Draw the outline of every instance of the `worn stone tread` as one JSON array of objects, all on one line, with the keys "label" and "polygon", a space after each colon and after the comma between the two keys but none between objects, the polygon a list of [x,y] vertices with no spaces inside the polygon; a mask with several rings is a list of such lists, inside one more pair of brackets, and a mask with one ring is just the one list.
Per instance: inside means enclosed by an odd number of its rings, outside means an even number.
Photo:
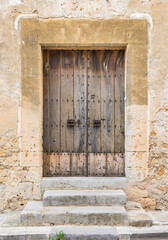
[{"label": "worn stone tread", "polygon": [[21,224],[25,226],[44,225],[55,225],[70,224],[74,224],[81,225],[79,224],[88,225],[92,224],[95,225],[123,225],[127,223],[127,214],[125,208],[122,206],[77,206],[53,207],[43,206],[43,202],[29,202],[21,213]]},{"label": "worn stone tread", "polygon": [[143,227],[152,226],[153,222],[151,218],[147,212],[144,211],[146,210],[141,209],[143,210],[139,209],[141,210],[128,210],[127,212],[129,221],[129,225],[137,227]]},{"label": "worn stone tread", "polygon": [[44,192],[43,199],[43,204],[46,206],[50,206],[69,205],[98,205],[103,206],[122,205],[126,204],[126,195],[123,190],[47,190]]},{"label": "worn stone tread", "polygon": [[116,189],[125,189],[126,187],[126,178],[124,177],[102,177],[104,178],[96,177],[51,177],[45,177],[47,178],[42,178],[42,189],[46,190],[49,189],[54,189],[52,190],[61,189],[61,190],[68,189],[107,189],[111,190]]},{"label": "worn stone tread", "polygon": [[55,226],[49,227],[51,226],[43,227],[45,226],[39,227],[40,226],[28,227],[7,227],[0,228],[0,240],[48,240],[52,237],[55,236],[56,232],[62,231],[65,233],[64,240],[77,240],[80,238],[83,240],[93,239],[100,240],[115,240],[113,239],[122,240],[132,240],[130,239],[139,240],[150,240],[148,239],[155,240],[164,240],[168,239],[168,226],[141,227],[137,228],[138,227],[122,226],[115,227],[107,226],[96,226],[92,225],[88,226],[82,226],[66,225],[58,225],[60,226]]},{"label": "worn stone tread", "polygon": [[164,240],[168,239],[168,226],[160,226],[142,227],[124,226],[116,226],[116,230],[117,234],[119,240],[131,240],[150,240],[148,239],[155,240]]}]

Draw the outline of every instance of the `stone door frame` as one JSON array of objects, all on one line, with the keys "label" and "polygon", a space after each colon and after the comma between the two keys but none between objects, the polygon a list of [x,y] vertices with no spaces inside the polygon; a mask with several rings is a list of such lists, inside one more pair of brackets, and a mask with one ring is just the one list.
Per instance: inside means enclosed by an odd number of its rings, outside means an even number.
[{"label": "stone door frame", "polygon": [[[147,169],[148,146],[147,141],[147,65],[148,25],[146,19],[120,19],[100,20],[78,19],[40,19],[37,17],[30,18],[21,18],[19,23],[20,33],[21,75],[21,152],[20,165],[24,167],[33,167],[39,172],[42,178],[43,160],[43,149],[42,145],[43,127],[43,82],[42,59],[42,49],[53,49],[125,49],[126,53],[125,60],[125,91],[126,95],[125,104],[125,173],[127,178],[133,177],[135,182],[137,176],[143,174]],[[136,162],[135,158],[139,159]]]}]

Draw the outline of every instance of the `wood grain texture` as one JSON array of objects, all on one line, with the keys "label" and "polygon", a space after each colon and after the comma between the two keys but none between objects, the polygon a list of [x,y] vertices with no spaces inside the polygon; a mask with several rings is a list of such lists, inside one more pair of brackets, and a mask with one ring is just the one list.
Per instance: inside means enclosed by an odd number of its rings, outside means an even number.
[{"label": "wood grain texture", "polygon": [[49,53],[48,51],[44,51],[43,56],[43,148],[44,152],[50,152],[50,130],[49,132],[50,126],[50,110],[49,105],[50,107],[49,99],[50,91],[49,93],[50,87],[50,74],[49,57]]},{"label": "wood grain texture", "polygon": [[115,94],[114,85],[114,78],[113,74],[114,70],[114,56],[113,51],[101,51],[101,55],[103,55],[99,58],[101,61],[101,123],[102,121],[101,128],[101,152],[104,153],[113,153],[114,151],[114,108],[115,110],[114,103],[114,92]]},{"label": "wood grain texture", "polygon": [[87,176],[87,169],[86,158],[86,154],[84,153],[72,153],[71,156],[71,176]]},{"label": "wood grain texture", "polygon": [[100,89],[101,87],[100,82],[101,84],[100,73],[100,66],[99,51],[92,50],[94,51],[88,51],[88,110],[88,120],[90,123],[88,129],[88,152],[91,153],[98,153],[100,152],[101,144],[101,138],[100,140],[101,132],[101,128],[99,127],[94,127],[93,125],[93,121],[96,120],[100,120],[101,116],[100,115],[100,103],[101,93]]},{"label": "wood grain texture", "polygon": [[46,177],[52,176],[52,174],[50,172],[50,154],[47,154],[45,151],[43,154],[43,176]]},{"label": "wood grain texture", "polygon": [[60,51],[50,51],[49,61],[50,69],[50,85],[49,92],[50,90],[49,98],[50,110],[49,108],[50,116],[50,126],[49,124],[50,130],[50,152],[59,152],[61,151],[60,142],[60,136],[61,132],[60,131],[60,69],[61,71],[60,62]]},{"label": "wood grain texture", "polygon": [[74,152],[81,153],[85,153],[86,152],[87,144],[86,146],[87,138],[87,128],[86,123],[87,111],[86,107],[87,95],[86,91],[87,77],[87,52],[85,51],[74,51],[74,118],[76,122],[75,126],[74,127]]},{"label": "wood grain texture", "polygon": [[124,176],[124,168],[125,154],[121,153],[117,154],[118,153],[114,154],[108,153],[107,156],[107,176]]},{"label": "wood grain texture", "polygon": [[114,70],[115,84],[115,147],[114,152],[117,153],[124,153],[125,147],[124,141],[125,137],[125,108],[124,104],[125,88],[124,79],[125,81],[124,66],[124,51],[120,51],[122,50],[118,51],[114,51],[115,57],[115,66]]},{"label": "wood grain texture", "polygon": [[61,152],[73,152],[74,150],[74,131],[73,127],[67,127],[67,120],[69,119],[73,119],[74,117],[73,101],[74,99],[74,72],[73,68],[74,64],[74,56],[73,58],[74,53],[75,52],[71,51],[66,50],[68,51],[61,51]]},{"label": "wood grain texture", "polygon": [[60,175],[63,176],[68,176],[72,175],[70,173],[71,157],[71,154],[66,152],[64,153],[62,153],[59,155],[60,159]]},{"label": "wood grain texture", "polygon": [[88,176],[105,176],[106,174],[106,154],[98,153],[99,154],[93,153],[89,153],[88,156]]}]

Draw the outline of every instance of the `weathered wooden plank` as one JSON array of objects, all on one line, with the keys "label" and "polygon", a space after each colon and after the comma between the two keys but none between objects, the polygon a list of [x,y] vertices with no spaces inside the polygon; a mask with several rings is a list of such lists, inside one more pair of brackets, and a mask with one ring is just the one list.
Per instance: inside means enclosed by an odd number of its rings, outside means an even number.
[{"label": "weathered wooden plank", "polygon": [[60,175],[60,163],[59,154],[57,153],[45,153],[43,154],[44,160],[43,176],[46,177],[50,177]]},{"label": "weathered wooden plank", "polygon": [[120,153],[116,153],[114,154],[108,153],[107,156],[107,175],[110,176],[124,176],[124,166],[125,154]]},{"label": "weathered wooden plank", "polygon": [[87,157],[86,153],[80,153],[79,156],[79,167],[78,165],[79,169],[79,175],[82,176],[87,176],[88,171],[87,168],[88,168],[87,163]]},{"label": "weathered wooden plank", "polygon": [[106,174],[106,154],[102,153],[100,155],[100,153],[96,156],[96,160],[95,162],[97,166],[96,170],[97,168],[97,175],[100,176],[105,176]]},{"label": "weathered wooden plank", "polygon": [[70,170],[71,158],[71,154],[66,152],[62,153],[60,155],[60,175],[63,176],[70,176]]},{"label": "weathered wooden plank", "polygon": [[45,177],[49,177],[50,175],[49,168],[50,170],[50,155],[48,153],[44,152],[43,155],[43,176]]},{"label": "weathered wooden plank", "polygon": [[124,176],[124,172],[125,160],[125,154],[122,153],[118,154],[114,154],[118,156],[115,157],[117,157],[118,167],[118,175],[120,176]]},{"label": "weathered wooden plank", "polygon": [[95,158],[94,153],[88,153],[88,176],[94,176],[96,171],[95,170]]},{"label": "weathered wooden plank", "polygon": [[81,51],[77,50],[79,51],[74,51],[74,118],[76,122],[74,129],[74,152],[79,153],[86,152],[87,129],[86,122],[87,113],[86,110],[86,102],[87,98],[86,94],[87,74],[87,52],[85,51]]},{"label": "weathered wooden plank", "polygon": [[114,175],[113,170],[114,155],[113,153],[111,154],[112,153],[107,153],[107,175],[110,176]]},{"label": "weathered wooden plank", "polygon": [[107,156],[107,170],[108,176],[117,176],[118,174],[118,168],[117,155],[113,154],[115,153],[111,154],[108,153]]},{"label": "weathered wooden plank", "polygon": [[87,174],[86,156],[86,154],[84,153],[72,153],[71,156],[71,176],[86,176]]},{"label": "weathered wooden plank", "polygon": [[54,176],[55,174],[55,163],[53,155],[52,155],[49,153],[45,153],[43,154],[44,160],[44,176]]},{"label": "weathered wooden plank", "polygon": [[55,176],[60,175],[60,157],[59,153],[54,153],[55,169]]},{"label": "weathered wooden plank", "polygon": [[50,167],[49,170],[50,176],[55,176],[56,174],[56,167],[55,154],[51,153],[50,156],[50,161],[49,159],[50,163]]},{"label": "weathered wooden plank", "polygon": [[88,156],[88,175],[91,176],[105,176],[106,174],[106,154],[99,153],[97,154],[93,153],[89,153]]},{"label": "weathered wooden plank", "polygon": [[88,128],[88,152],[91,153],[96,153],[100,152],[101,144],[100,133],[101,128],[99,127],[94,127],[93,125],[93,121],[96,120],[100,120],[100,71],[100,66],[99,55],[97,51],[93,50],[94,51],[88,51],[88,121],[90,121],[90,124]]},{"label": "weathered wooden plank", "polygon": [[61,64],[62,62],[61,71],[61,151],[64,152],[73,152],[74,150],[74,128],[72,127],[67,127],[67,120],[69,119],[73,119],[74,116],[73,111],[73,106],[74,94],[73,96],[74,88],[74,82],[73,61],[73,51],[67,51],[69,50],[65,51],[61,51]]},{"label": "weathered wooden plank", "polygon": [[47,51],[43,51],[43,148],[44,152],[50,152],[50,136],[49,131],[50,117],[50,113],[49,115],[50,110],[49,106],[50,106],[49,102],[49,98],[50,80],[50,75],[49,58],[49,52]]},{"label": "weathered wooden plank", "polygon": [[49,60],[50,66],[50,98],[49,96],[50,102],[50,152],[60,152],[61,148],[60,147],[60,69],[60,51],[50,51],[50,56]]},{"label": "weathered wooden plank", "polygon": [[74,176],[78,175],[78,165],[79,157],[79,153],[72,153],[71,156],[71,168],[70,172],[71,170],[71,175]]},{"label": "weathered wooden plank", "polygon": [[114,151],[114,91],[115,93],[114,86],[114,78],[113,74],[114,68],[114,56],[113,51],[104,50],[106,51],[101,51],[101,55],[100,59],[101,63],[101,123],[102,121],[101,128],[101,152],[104,153],[113,153]]},{"label": "weathered wooden plank", "polygon": [[124,114],[125,110],[124,103],[125,86],[124,79],[125,78],[124,71],[124,51],[122,50],[118,50],[120,51],[115,51],[115,57],[116,55],[115,62],[115,67],[114,71],[115,79],[115,153],[124,153],[124,137],[125,139],[124,130],[125,126],[124,121]]}]

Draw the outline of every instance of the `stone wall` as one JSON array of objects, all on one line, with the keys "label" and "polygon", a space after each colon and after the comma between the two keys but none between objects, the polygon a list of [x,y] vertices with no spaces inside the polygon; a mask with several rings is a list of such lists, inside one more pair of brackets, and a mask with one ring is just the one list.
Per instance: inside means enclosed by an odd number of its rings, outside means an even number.
[{"label": "stone wall", "polygon": [[[21,151],[21,142],[22,138],[21,129],[21,81],[19,20],[23,17],[31,17],[35,16],[41,19],[63,18],[102,19],[123,19],[146,18],[148,22],[148,70],[147,74],[148,84],[148,120],[145,128],[140,130],[136,128],[136,121],[134,124],[138,144],[135,148],[135,151],[126,164],[126,175],[128,180],[127,189],[128,200],[140,201],[144,208],[151,209],[168,209],[168,195],[167,190],[168,182],[167,178],[168,170],[168,72],[167,68],[168,56],[168,50],[167,45],[168,33],[167,28],[168,4],[167,0],[105,0],[66,1],[64,0],[1,0],[0,5],[0,87],[0,156],[0,210],[9,209],[19,209],[30,199],[41,199],[41,192],[40,188],[42,172],[42,167],[36,164],[28,166],[21,163],[23,154]],[[146,156],[146,152],[141,147],[143,144],[140,134],[142,130],[148,132],[148,144],[149,152]],[[143,106],[139,107],[132,105],[130,111],[134,114],[139,117],[139,121],[142,121],[144,112]],[[24,150],[25,157],[31,153],[33,160],[34,156],[30,148],[30,153]],[[136,147],[142,150],[137,152]]]}]

